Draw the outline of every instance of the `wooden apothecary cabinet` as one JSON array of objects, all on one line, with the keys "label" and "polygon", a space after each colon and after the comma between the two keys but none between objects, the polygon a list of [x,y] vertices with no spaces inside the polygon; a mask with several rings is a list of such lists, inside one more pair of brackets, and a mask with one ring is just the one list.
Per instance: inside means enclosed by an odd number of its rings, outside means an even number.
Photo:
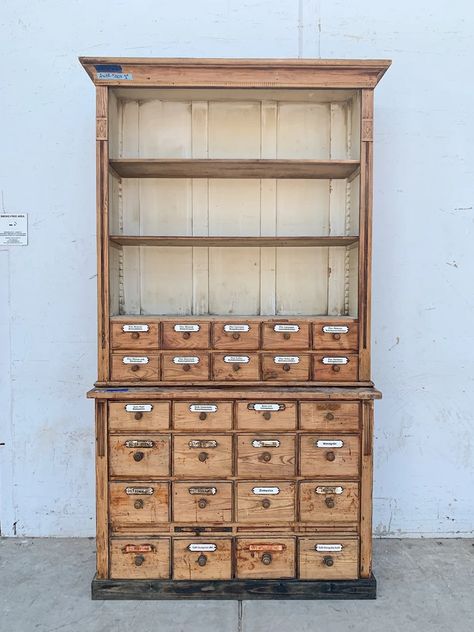
[{"label": "wooden apothecary cabinet", "polygon": [[97,574],[91,585],[94,598],[374,598],[371,547],[373,403],[381,394],[374,388],[370,371],[370,295],[373,135],[373,91],[391,62],[334,60],[106,59],[80,58],[97,89],[98,380],[88,396],[95,399],[97,451]]}]

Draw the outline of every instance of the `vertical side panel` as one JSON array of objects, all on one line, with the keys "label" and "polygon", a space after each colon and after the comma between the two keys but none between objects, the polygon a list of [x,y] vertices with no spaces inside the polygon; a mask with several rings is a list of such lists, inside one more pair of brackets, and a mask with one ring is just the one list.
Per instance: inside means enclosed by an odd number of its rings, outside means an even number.
[{"label": "vertical side panel", "polygon": [[[276,311],[276,248],[261,248],[260,253],[260,315],[274,315]],[[275,159],[277,154],[277,139],[276,135],[277,121],[277,102],[263,101],[261,105],[261,159]],[[260,236],[276,236],[276,179],[263,179],[259,182],[261,187],[260,230]]]},{"label": "vertical side panel", "polygon": [[373,462],[372,448],[373,440],[373,414],[374,402],[362,402],[362,418],[361,485],[360,524],[360,573],[361,577],[370,577],[372,570],[372,516]]},{"label": "vertical side panel", "polygon": [[[207,314],[209,309],[209,253],[208,248],[193,248],[193,265],[192,269],[193,279],[193,291],[192,314]],[[209,234],[209,202],[208,179],[192,179],[192,235],[204,236]],[[192,102],[192,158],[204,159],[208,157],[208,102],[197,102]]]},{"label": "vertical side panel", "polygon": [[108,461],[107,430],[107,402],[96,399],[95,409],[96,421],[96,546],[97,574],[99,578],[108,578],[108,469],[107,465]]}]

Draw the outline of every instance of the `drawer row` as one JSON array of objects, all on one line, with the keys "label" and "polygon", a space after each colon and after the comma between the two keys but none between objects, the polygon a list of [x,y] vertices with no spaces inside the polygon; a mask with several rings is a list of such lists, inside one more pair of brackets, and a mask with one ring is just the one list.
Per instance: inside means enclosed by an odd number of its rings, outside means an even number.
[{"label": "drawer row", "polygon": [[161,353],[131,354],[115,353],[111,355],[111,381],[155,382],[160,381],[168,382],[223,381],[306,381],[331,382],[358,381],[358,353],[336,352],[296,354],[289,355],[282,351],[277,354],[269,353],[245,353],[237,355],[224,353],[195,351],[194,354],[182,349],[175,352]]},{"label": "drawer row", "polygon": [[109,513],[111,529],[118,530],[135,527],[144,527],[151,531],[158,526],[171,522],[198,525],[214,523],[233,523],[259,525],[276,525],[284,523],[304,522],[316,524],[331,525],[357,522],[359,517],[359,483],[355,481],[332,480],[314,481],[309,480],[297,482],[293,481],[269,480],[263,486],[261,481],[181,481],[177,482],[155,481],[144,483],[137,481],[114,481],[109,483]]},{"label": "drawer row", "polygon": [[296,475],[322,477],[358,477],[360,467],[360,435],[292,434],[195,434],[118,434],[109,436],[109,474],[114,477],[137,478],[149,478],[175,476],[206,478],[235,476],[253,478],[291,477]]},{"label": "drawer row", "polygon": [[260,579],[289,579],[293,578],[321,580],[354,579],[358,577],[359,568],[359,544],[356,537],[319,536],[315,537],[280,537],[192,538],[112,539],[110,545],[110,575],[112,579],[157,579],[194,580]]}]

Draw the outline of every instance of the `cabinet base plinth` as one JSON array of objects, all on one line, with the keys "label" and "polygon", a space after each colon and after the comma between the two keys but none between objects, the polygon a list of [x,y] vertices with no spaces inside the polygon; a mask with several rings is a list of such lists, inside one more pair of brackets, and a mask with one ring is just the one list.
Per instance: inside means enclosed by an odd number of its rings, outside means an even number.
[{"label": "cabinet base plinth", "polygon": [[373,575],[369,578],[350,580],[238,580],[212,581],[158,580],[115,580],[94,578],[91,587],[93,600],[150,600],[183,599],[313,599],[376,599],[376,581]]}]

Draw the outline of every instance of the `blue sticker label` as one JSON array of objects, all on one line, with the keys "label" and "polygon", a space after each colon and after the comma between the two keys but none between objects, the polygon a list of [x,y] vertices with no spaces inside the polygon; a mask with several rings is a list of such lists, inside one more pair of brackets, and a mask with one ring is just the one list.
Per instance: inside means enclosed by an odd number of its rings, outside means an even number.
[{"label": "blue sticker label", "polygon": [[122,67],[121,65],[113,64],[105,64],[101,65],[95,65],[96,72],[115,73],[121,73],[122,71]]}]

